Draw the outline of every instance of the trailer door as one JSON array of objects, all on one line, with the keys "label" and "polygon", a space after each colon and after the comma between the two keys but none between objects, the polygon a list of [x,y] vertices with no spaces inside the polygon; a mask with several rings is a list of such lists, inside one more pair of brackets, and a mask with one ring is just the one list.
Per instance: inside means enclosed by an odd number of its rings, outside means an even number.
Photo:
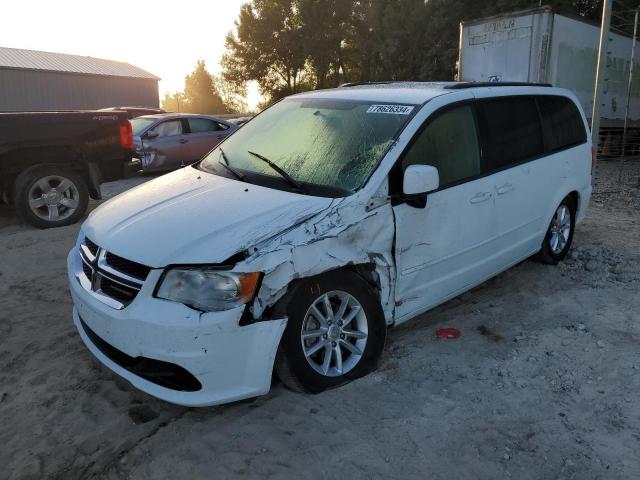
[{"label": "trailer door", "polygon": [[516,17],[509,17],[472,25],[464,25],[460,41],[460,81],[466,81],[497,82],[502,81],[530,81],[530,64],[532,45],[534,14]]}]

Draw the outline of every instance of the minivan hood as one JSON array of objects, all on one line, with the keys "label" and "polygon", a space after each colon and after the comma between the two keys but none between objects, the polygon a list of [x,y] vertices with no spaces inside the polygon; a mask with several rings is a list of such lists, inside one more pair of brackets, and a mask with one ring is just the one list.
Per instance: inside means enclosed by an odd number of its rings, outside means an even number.
[{"label": "minivan hood", "polygon": [[200,171],[192,167],[186,167],[129,190],[106,202],[92,213],[83,226],[83,233],[101,247],[125,258],[156,268],[161,268],[171,264],[196,264],[221,263],[233,255],[277,234],[327,208],[333,200],[329,198],[306,196],[241,182]]}]

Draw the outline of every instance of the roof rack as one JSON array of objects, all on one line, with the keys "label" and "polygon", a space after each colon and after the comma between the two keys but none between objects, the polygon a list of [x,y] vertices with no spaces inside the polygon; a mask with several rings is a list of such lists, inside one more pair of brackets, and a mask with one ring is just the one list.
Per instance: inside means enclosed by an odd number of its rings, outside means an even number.
[{"label": "roof rack", "polygon": [[364,85],[378,85],[385,84],[400,83],[396,81],[377,81],[375,82],[350,82],[342,84],[337,88],[343,88],[359,86]]},{"label": "roof rack", "polygon": [[499,87],[522,86],[548,87],[552,87],[552,85],[548,83],[519,82],[518,82],[456,82],[444,86],[443,88],[452,90],[472,88],[483,87]]},{"label": "roof rack", "polygon": [[459,82],[414,82],[392,81],[376,81],[372,82],[353,82],[341,84],[338,88],[345,88],[370,85],[368,86],[395,84],[401,85],[404,84],[423,84],[426,86],[430,86],[444,89],[453,90],[473,88],[484,87],[499,87],[522,86],[547,87],[552,87],[552,85],[548,83],[518,82],[511,82],[507,81],[503,82],[467,82],[463,81]]}]

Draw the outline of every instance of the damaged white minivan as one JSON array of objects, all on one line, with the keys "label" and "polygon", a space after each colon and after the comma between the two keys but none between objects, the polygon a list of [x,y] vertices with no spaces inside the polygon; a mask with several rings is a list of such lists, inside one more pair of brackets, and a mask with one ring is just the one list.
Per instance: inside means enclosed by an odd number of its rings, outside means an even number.
[{"label": "damaged white minivan", "polygon": [[592,149],[586,121],[575,96],[566,90],[534,85],[446,83],[386,83],[351,85],[289,97],[270,107],[221,143],[200,162],[127,191],[97,208],[83,225],[77,243],[68,256],[69,281],[74,303],[73,318],[83,342],[102,363],[143,391],[170,402],[191,406],[214,405],[267,393],[274,370],[286,385],[298,391],[319,392],[371,372],[382,354],[387,328],[405,321],[469,289],[533,255],[546,264],[562,261],[571,245],[575,224],[583,218],[591,193]]}]

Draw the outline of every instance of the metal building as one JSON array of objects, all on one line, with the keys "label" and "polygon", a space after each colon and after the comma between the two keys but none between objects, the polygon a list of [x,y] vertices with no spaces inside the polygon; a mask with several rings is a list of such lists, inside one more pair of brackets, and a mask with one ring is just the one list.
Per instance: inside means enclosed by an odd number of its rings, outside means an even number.
[{"label": "metal building", "polygon": [[0,111],[41,111],[87,109],[95,109],[107,107],[130,106],[159,107],[158,82],[160,78],[146,71],[127,63],[90,57],[0,47]]}]

